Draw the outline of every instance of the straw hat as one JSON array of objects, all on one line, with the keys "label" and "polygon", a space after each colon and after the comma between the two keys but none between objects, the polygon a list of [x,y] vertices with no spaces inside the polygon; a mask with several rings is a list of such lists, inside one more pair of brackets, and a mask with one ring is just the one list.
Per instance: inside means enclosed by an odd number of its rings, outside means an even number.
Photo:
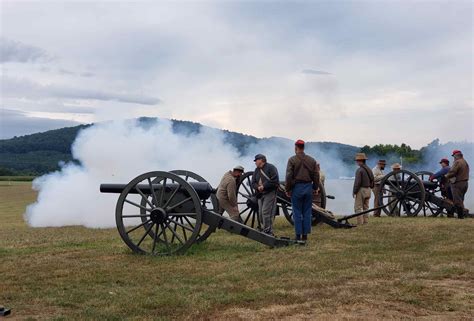
[{"label": "straw hat", "polygon": [[368,159],[366,155],[364,154],[366,153],[357,153],[355,157],[356,162],[357,161],[366,160]]},{"label": "straw hat", "polygon": [[392,170],[398,169],[401,169],[401,165],[399,163],[395,163],[391,166]]}]

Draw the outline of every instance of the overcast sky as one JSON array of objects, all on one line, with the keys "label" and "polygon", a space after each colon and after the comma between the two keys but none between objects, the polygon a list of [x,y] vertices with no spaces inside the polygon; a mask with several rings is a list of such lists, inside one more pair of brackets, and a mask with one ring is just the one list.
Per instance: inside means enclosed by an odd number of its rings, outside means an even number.
[{"label": "overcast sky", "polygon": [[364,2],[360,1],[256,2],[66,2],[45,2],[1,1],[1,119],[0,139],[79,123],[144,116],[153,116],[195,121],[212,126],[259,136],[278,136],[316,141],[334,141],[357,145],[404,142],[420,148],[438,136],[443,141],[474,141],[473,66],[473,5],[471,1],[418,1]]}]

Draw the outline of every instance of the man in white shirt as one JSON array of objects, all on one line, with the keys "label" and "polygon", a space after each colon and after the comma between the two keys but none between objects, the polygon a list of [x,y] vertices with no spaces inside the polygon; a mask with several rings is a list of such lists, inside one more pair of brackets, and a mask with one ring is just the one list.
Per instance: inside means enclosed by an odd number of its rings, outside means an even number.
[{"label": "man in white shirt", "polygon": [[[374,196],[374,208],[376,208],[380,206],[379,200],[379,196],[381,187],[381,182],[383,178],[385,175],[383,171],[384,171],[386,165],[386,161],[384,160],[379,160],[377,164],[372,170],[374,177],[374,186],[373,190]],[[374,211],[374,217],[380,217],[381,213],[381,209],[378,209]]]}]

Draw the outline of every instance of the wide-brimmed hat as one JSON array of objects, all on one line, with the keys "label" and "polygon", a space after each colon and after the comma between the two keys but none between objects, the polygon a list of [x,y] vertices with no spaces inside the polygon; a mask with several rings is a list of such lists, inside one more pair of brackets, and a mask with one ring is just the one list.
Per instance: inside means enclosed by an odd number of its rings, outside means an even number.
[{"label": "wide-brimmed hat", "polygon": [[235,170],[243,172],[245,171],[243,166],[238,165],[234,167],[233,170]]},{"label": "wide-brimmed hat", "polygon": [[364,154],[366,153],[357,153],[355,157],[356,162],[357,161],[366,160],[368,159],[366,155]]},{"label": "wide-brimmed hat", "polygon": [[399,163],[396,163],[392,164],[391,168],[394,170],[395,169],[401,169],[401,165]]}]

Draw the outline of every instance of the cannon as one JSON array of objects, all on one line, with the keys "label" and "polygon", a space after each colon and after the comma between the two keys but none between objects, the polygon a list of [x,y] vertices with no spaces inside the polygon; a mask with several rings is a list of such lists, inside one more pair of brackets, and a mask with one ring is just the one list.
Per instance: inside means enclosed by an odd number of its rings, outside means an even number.
[{"label": "cannon", "polygon": [[145,173],[135,178],[127,184],[100,184],[101,193],[113,193],[120,194],[116,205],[115,216],[118,231],[122,239],[133,252],[141,254],[158,255],[182,254],[195,243],[203,242],[217,229],[223,229],[229,232],[243,236],[271,247],[279,247],[294,244],[304,244],[304,242],[282,237],[275,237],[261,232],[225,217],[218,213],[218,204],[214,188],[200,176],[192,172],[179,170],[170,172],[156,171]]},{"label": "cannon", "polygon": [[393,171],[389,173],[382,179],[380,192],[378,196],[380,204],[385,214],[389,216],[400,216],[404,215],[413,217],[418,215],[422,212],[424,216],[437,216],[443,213],[454,213],[454,205],[450,200],[442,196],[439,182],[436,181],[432,182],[427,179],[433,174],[425,171],[416,172],[416,173],[406,170],[399,171]]},{"label": "cannon", "polygon": [[[257,194],[251,183],[252,182],[253,172],[246,172],[241,178],[238,187],[238,202],[241,216],[245,224],[253,228],[259,228],[258,211],[258,203]],[[338,221],[331,212],[326,210],[327,199],[334,199],[335,196],[327,195],[323,184],[321,183],[319,193],[315,198],[312,210],[312,226],[322,223],[329,225],[334,228],[350,228],[354,226],[345,221]],[[284,216],[290,224],[294,225],[293,214],[291,203],[291,199],[285,194],[285,182],[281,182],[277,192],[276,216],[283,214]]]}]

